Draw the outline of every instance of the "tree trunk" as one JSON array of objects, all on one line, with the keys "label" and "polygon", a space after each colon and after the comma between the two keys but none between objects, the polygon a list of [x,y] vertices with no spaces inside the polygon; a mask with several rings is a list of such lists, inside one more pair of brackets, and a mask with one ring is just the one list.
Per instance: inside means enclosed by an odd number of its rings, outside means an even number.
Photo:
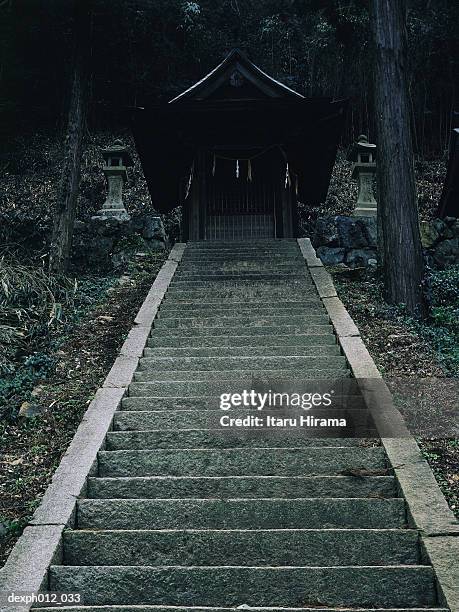
[{"label": "tree trunk", "polygon": [[408,89],[407,66],[406,0],[370,0],[370,22],[374,46],[374,82],[376,126],[378,149],[378,189],[379,197],[378,210],[383,239],[385,292],[387,301],[394,304],[404,304],[411,315],[423,315],[426,311],[422,287],[424,268],[417,205]]},{"label": "tree trunk", "polygon": [[70,96],[68,112],[66,134],[64,144],[64,154],[56,206],[50,254],[50,269],[56,273],[63,273],[67,270],[70,256],[78,192],[80,182],[81,168],[86,120],[89,88],[88,84],[89,76],[88,63],[90,43],[91,17],[91,0],[75,0],[74,37],[74,55],[70,89]]}]

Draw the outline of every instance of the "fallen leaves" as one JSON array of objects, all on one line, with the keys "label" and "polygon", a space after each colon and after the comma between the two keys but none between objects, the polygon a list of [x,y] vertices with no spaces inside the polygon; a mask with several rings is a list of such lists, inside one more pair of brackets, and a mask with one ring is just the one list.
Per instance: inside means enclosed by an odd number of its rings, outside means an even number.
[{"label": "fallen leaves", "polygon": [[[360,330],[362,337],[372,356],[386,378],[405,379],[445,378],[445,373],[438,361],[433,347],[416,332],[395,310],[384,303],[379,282],[373,272],[367,271],[351,278],[347,273],[334,270],[334,279],[341,298]],[[450,439],[422,439],[420,443],[425,456],[433,470],[439,484],[453,511],[459,516],[459,441]],[[345,475],[357,477],[362,476],[361,470],[349,470]]]},{"label": "fallen leaves", "polygon": [[[55,354],[58,360],[55,374],[35,387],[33,401],[24,402],[23,411],[39,406],[44,412],[33,419],[21,419],[7,425],[0,423],[0,447],[4,454],[0,456],[0,514],[3,520],[25,524],[42,496],[88,405],[110,368],[125,337],[133,324],[133,319],[164,260],[164,253],[153,262],[138,270],[134,287],[131,283],[116,287],[115,291],[107,293],[106,298],[98,307],[87,315],[68,336],[65,343]],[[19,529],[0,542],[0,566],[20,533]]]}]

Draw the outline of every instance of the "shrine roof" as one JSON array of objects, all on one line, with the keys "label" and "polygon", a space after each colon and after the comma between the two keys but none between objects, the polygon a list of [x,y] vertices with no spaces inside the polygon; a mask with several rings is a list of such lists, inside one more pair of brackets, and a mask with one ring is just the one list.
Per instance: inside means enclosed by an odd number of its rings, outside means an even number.
[{"label": "shrine roof", "polygon": [[243,99],[276,98],[293,98],[302,99],[302,95],[270,76],[249,60],[245,54],[238,49],[233,49],[222,62],[196,83],[177,96],[170,100],[170,104],[183,101],[215,99]]}]

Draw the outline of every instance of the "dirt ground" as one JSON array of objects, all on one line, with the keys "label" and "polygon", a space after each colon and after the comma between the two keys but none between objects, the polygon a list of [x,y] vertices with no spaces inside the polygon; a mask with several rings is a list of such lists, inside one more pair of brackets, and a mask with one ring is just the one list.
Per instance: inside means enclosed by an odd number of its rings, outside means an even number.
[{"label": "dirt ground", "polygon": [[39,416],[0,423],[0,567],[4,562],[11,549],[43,495],[60,460],[75,432],[90,401],[107,374],[159,269],[166,256],[162,253],[152,256],[151,262],[129,275],[122,276],[115,287],[108,290],[104,298],[97,307],[86,315],[57,351],[58,362],[55,374],[38,386],[35,401],[38,411],[45,411]]},{"label": "dirt ground", "polygon": [[[385,377],[396,378],[414,377],[419,378],[443,378],[447,375],[437,355],[436,350],[398,310],[387,305],[382,299],[381,286],[374,272],[351,271],[333,268],[332,273],[339,295],[358,327],[365,343],[379,369]],[[448,439],[423,438],[418,441],[425,457],[433,470],[437,480],[451,508],[459,519],[459,439]]]}]

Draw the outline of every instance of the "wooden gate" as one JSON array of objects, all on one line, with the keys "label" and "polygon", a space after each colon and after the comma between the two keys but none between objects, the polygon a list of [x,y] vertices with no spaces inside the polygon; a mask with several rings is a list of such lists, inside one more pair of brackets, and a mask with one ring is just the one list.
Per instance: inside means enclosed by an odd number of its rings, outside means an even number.
[{"label": "wooden gate", "polygon": [[276,186],[263,180],[257,180],[249,181],[244,178],[229,180],[207,181],[206,198],[206,214],[204,228],[205,240],[241,240],[255,238],[276,238],[276,208],[279,204]]}]

